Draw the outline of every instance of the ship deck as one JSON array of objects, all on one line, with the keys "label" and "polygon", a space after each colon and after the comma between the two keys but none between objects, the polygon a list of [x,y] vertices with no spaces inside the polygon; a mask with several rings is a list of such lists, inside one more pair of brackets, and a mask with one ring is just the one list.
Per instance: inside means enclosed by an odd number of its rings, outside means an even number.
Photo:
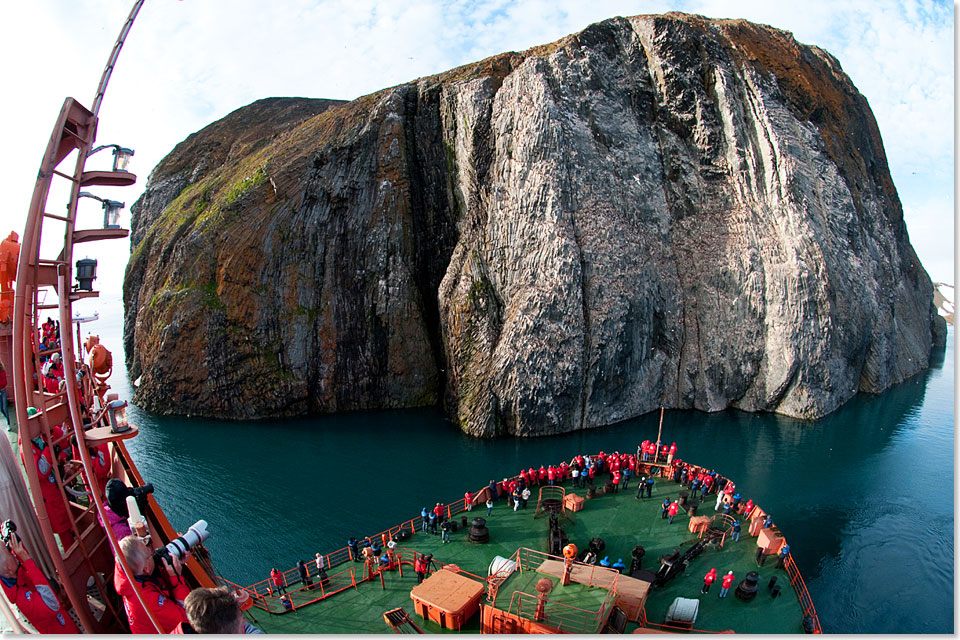
[{"label": "ship deck", "polygon": [[[764,567],[756,566],[757,538],[749,536],[749,522],[742,521],[743,533],[739,542],[727,540],[722,549],[709,547],[691,562],[687,570],[662,587],[650,589],[644,608],[649,623],[663,623],[667,611],[675,597],[696,598],[701,602],[694,629],[717,632],[727,630],[749,633],[803,633],[801,608],[786,570],[776,567],[775,557],[768,557]],[[583,509],[560,521],[570,541],[583,550],[594,536],[604,539],[611,564],[621,557],[629,568],[631,551],[637,544],[646,547],[642,568],[657,571],[659,558],[698,539],[688,529],[689,517],[681,511],[670,525],[660,514],[660,504],[667,497],[676,498],[681,486],[670,480],[658,478],[651,498],[637,501],[635,486],[617,493],[605,494],[584,502]],[[287,585],[296,609],[282,614],[269,613],[256,607],[251,610],[258,626],[269,633],[389,633],[382,613],[402,606],[414,622],[429,633],[450,632],[416,614],[409,592],[418,583],[411,566],[404,564],[402,578],[396,570],[383,572],[383,587],[378,577],[345,589],[318,602],[300,605],[318,597],[314,591],[297,591],[301,583]],[[464,571],[484,578],[494,556],[512,557],[520,547],[543,551],[547,550],[548,517],[535,518],[536,488],[527,508],[514,512],[502,498],[496,503],[489,518],[483,505],[453,518],[484,516],[491,536],[488,544],[471,543],[463,527],[451,534],[450,543],[442,544],[440,536],[418,531],[400,544],[405,560],[412,550],[433,555],[437,565],[455,564]],[[572,584],[567,587],[555,587],[550,600],[561,598],[585,610],[595,610],[606,591]],[[516,590],[534,594],[533,584],[543,573],[530,572],[524,578],[517,574],[499,588],[495,603],[504,610]],[[731,569],[737,577],[726,599],[719,599],[719,579],[705,596],[701,591],[704,574],[713,566],[721,576]],[[747,572],[757,570],[760,576],[758,596],[751,602],[740,601],[733,592]],[[348,561],[328,570],[330,576],[354,567],[358,578],[363,575],[363,564]],[[766,585],[774,575],[782,589],[781,597],[771,598]],[[480,632],[480,614],[469,619],[460,632]],[[714,498],[710,495],[700,508],[700,515],[713,515]],[[583,496],[584,490],[573,488],[568,480],[566,490]],[[628,622],[626,632],[630,632],[639,625]]]}]

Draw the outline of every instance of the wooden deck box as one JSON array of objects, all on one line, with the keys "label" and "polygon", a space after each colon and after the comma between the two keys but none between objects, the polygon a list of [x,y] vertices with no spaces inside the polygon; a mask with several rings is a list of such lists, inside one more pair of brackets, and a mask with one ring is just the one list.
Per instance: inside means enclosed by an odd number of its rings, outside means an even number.
[{"label": "wooden deck box", "polygon": [[582,510],[584,502],[584,498],[574,493],[564,495],[564,507],[569,510],[576,512]]}]

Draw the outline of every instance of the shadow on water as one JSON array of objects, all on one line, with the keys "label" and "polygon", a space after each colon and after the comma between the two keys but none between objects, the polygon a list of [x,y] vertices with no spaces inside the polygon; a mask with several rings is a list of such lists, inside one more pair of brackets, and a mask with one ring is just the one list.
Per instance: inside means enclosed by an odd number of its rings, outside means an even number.
[{"label": "shadow on water", "polygon": [[[877,396],[859,395],[830,416],[812,423],[771,414],[666,412],[663,429],[665,442],[677,441],[680,457],[714,468],[736,480],[741,491],[769,511],[787,535],[827,632],[860,633],[951,633],[953,626],[953,331],[951,327],[945,356],[935,367]],[[266,578],[271,566],[292,567],[297,560],[342,547],[348,537],[371,534],[417,515],[422,507],[454,499],[525,467],[557,462],[578,452],[633,451],[641,440],[656,438],[659,416],[655,413],[602,429],[533,440],[476,440],[461,434],[438,409],[369,412],[249,423],[161,417],[132,408],[131,416],[142,432],[129,446],[145,478],[156,485],[156,496],[180,531],[201,517],[208,521],[213,535],[208,544],[221,574],[244,585]],[[123,398],[126,384],[116,383]]]}]

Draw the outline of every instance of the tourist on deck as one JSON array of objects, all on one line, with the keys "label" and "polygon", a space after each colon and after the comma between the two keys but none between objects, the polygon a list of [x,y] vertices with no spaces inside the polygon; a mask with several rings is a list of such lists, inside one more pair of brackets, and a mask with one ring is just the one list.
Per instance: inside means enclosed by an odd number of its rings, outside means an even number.
[{"label": "tourist on deck", "polygon": [[674,441],[670,446],[667,453],[667,463],[668,465],[672,464],[675,455],[677,451],[677,447]]},{"label": "tourist on deck", "polygon": [[772,515],[767,515],[766,519],[764,520],[763,527],[764,529],[771,528],[771,527],[773,523]]},{"label": "tourist on deck", "polygon": [[731,536],[734,541],[739,541],[741,533],[741,525],[739,520],[735,520],[732,527],[732,536]]},{"label": "tourist on deck", "polygon": [[572,483],[574,487],[578,487],[579,485],[580,469],[576,466],[571,466],[571,472]]},{"label": "tourist on deck", "polygon": [[325,568],[325,562],[323,556],[319,553],[315,553],[315,564],[318,576]]},{"label": "tourist on deck", "polygon": [[667,515],[669,507],[670,507],[671,501],[668,496],[663,502],[661,506],[661,519],[667,519]]},{"label": "tourist on deck", "polygon": [[437,521],[440,525],[445,519],[446,509],[443,504],[438,502],[435,506],[433,510],[437,517]]},{"label": "tourist on deck", "polygon": [[[41,486],[41,491],[49,520],[51,528],[59,537],[61,545],[65,549],[69,548],[75,540],[67,507],[57,486],[54,465],[59,465],[66,456],[64,452],[48,445],[41,435],[30,440],[30,448]],[[21,430],[20,435],[21,439],[20,444],[21,457],[25,465],[28,464],[25,443],[22,439],[26,430]],[[62,430],[58,432],[59,426],[51,434],[54,439],[62,437]],[[65,475],[61,469],[61,478]],[[28,409],[28,415],[32,414]]]},{"label": "tourist on deck", "polygon": [[280,596],[279,600],[282,605],[286,611],[292,610],[294,609],[292,601],[288,595],[285,594]]},{"label": "tourist on deck", "polygon": [[[163,562],[166,571],[155,571],[156,561],[153,553],[139,537],[131,535],[120,540],[120,550],[141,589],[145,603],[161,628],[160,633],[169,633],[187,619],[182,603],[191,590],[180,575],[181,565],[178,557],[171,557],[172,562]],[[116,563],[113,580],[116,591],[122,598],[132,634],[152,634],[157,632],[134,591],[134,585],[128,578],[121,565]]]},{"label": "tourist on deck", "polygon": [[0,544],[0,585],[9,602],[15,605],[23,615],[39,633],[70,634],[80,633],[50,587],[46,578],[30,557],[16,533],[11,536],[9,545]]},{"label": "tourist on deck", "polygon": [[547,477],[547,471],[542,464],[537,473],[538,475],[538,483],[541,485],[545,484]]},{"label": "tourist on deck", "polygon": [[420,554],[415,557],[414,566],[415,573],[417,574],[418,584],[423,582],[425,576],[428,571],[430,562],[432,559],[432,555],[424,555]]},{"label": "tourist on deck", "polygon": [[690,484],[690,496],[691,502],[694,498],[698,490],[700,485],[700,481],[695,477]]},{"label": "tourist on deck", "polygon": [[533,467],[529,467],[527,474],[528,482],[531,486],[535,486],[539,484],[538,481],[538,475],[536,469]]},{"label": "tourist on deck", "polygon": [[209,588],[200,587],[190,592],[185,599],[184,606],[188,622],[182,622],[174,629],[173,634],[240,634],[263,633],[260,629],[245,620],[237,600],[227,587]]},{"label": "tourist on deck", "polygon": [[617,562],[613,563],[612,568],[621,573],[627,568],[622,558],[618,558]]},{"label": "tourist on deck", "polygon": [[790,552],[790,544],[784,544],[781,548],[778,554],[777,568],[783,568],[785,564],[786,559]]},{"label": "tourist on deck", "polygon": [[489,482],[487,489],[488,493],[488,500],[493,501],[497,500],[498,496],[497,487],[495,482],[491,479]]},{"label": "tourist on deck", "polygon": [[428,524],[429,532],[434,535],[437,535],[438,519],[437,515],[435,511],[431,511],[428,515]]},{"label": "tourist on deck", "polygon": [[675,501],[670,503],[667,513],[668,513],[668,523],[672,524],[674,518],[679,510],[679,504]]},{"label": "tourist on deck", "polygon": [[522,498],[522,493],[519,488],[515,488],[512,493],[513,506],[513,510],[516,512],[519,508]]},{"label": "tourist on deck", "polygon": [[283,574],[275,567],[271,569],[270,576],[278,594],[285,593],[286,589],[284,582],[285,582]]},{"label": "tourist on deck", "polygon": [[351,556],[351,559],[355,562],[360,562],[360,557],[358,548],[359,544],[358,540],[354,537],[350,537],[347,543],[347,546]]},{"label": "tourist on deck", "polygon": [[719,598],[723,598],[727,596],[728,591],[735,579],[733,571],[728,571],[728,573],[723,577],[721,585],[721,589],[719,594]]},{"label": "tourist on deck", "polygon": [[486,504],[487,510],[487,516],[490,516],[492,512],[493,504],[494,504],[492,500],[488,498],[485,504]]},{"label": "tourist on deck", "polygon": [[526,509],[528,501],[531,495],[530,489],[526,486],[521,493],[521,508]]},{"label": "tourist on deck", "polygon": [[719,510],[724,500],[724,493],[722,492],[718,492],[716,502],[715,508],[715,512]]},{"label": "tourist on deck", "polygon": [[619,485],[621,478],[620,472],[617,470],[612,472],[611,482],[613,487],[614,492],[619,492]]},{"label": "tourist on deck", "polygon": [[422,532],[428,532],[428,527],[430,511],[424,506],[421,511],[422,525]]},{"label": "tourist on deck", "polygon": [[642,476],[638,483],[638,490],[635,499],[639,499],[643,498],[646,490],[646,476]]},{"label": "tourist on deck", "polygon": [[472,511],[473,501],[473,496],[472,492],[468,491],[464,493],[464,500],[465,508],[468,512]]},{"label": "tourist on deck", "polygon": [[296,564],[301,582],[308,590],[313,588],[312,580],[305,562],[299,558]]},{"label": "tourist on deck", "polygon": [[705,594],[709,592],[710,587],[717,577],[716,570],[715,568],[711,568],[704,577],[704,583],[702,588],[701,593]]},{"label": "tourist on deck", "polygon": [[628,467],[630,466],[623,465],[623,469],[621,473],[621,489],[627,489],[629,481],[633,474],[633,471]]},{"label": "tourist on deck", "polygon": [[649,476],[646,481],[646,497],[651,499],[652,495],[652,490],[655,483],[653,476]]},{"label": "tourist on deck", "polygon": [[754,504],[752,498],[742,507],[741,513],[748,519],[754,508]]},{"label": "tourist on deck", "polygon": [[441,539],[442,543],[446,543],[450,541],[450,532],[452,527],[452,523],[448,520],[446,520],[440,524],[441,534]]}]

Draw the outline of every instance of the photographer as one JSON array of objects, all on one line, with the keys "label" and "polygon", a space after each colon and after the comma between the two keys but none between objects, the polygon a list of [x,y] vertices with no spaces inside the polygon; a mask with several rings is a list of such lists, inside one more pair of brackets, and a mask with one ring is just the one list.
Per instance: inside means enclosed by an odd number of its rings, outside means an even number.
[{"label": "photographer", "polygon": [[188,622],[182,622],[171,632],[175,634],[195,633],[200,634],[230,634],[263,633],[262,631],[245,620],[235,596],[225,587],[217,588],[196,588],[186,597],[185,606]]},{"label": "photographer", "polygon": [[[181,604],[191,591],[180,575],[181,567],[179,559],[174,556],[159,561],[160,569],[154,553],[140,538],[130,535],[120,540],[120,548],[136,581],[141,588],[144,602],[159,624],[163,633],[170,633],[179,623],[187,621],[186,612]],[[157,633],[140,603],[134,590],[134,586],[128,579],[118,562],[114,574],[114,587],[123,600],[132,633]]]},{"label": "photographer", "polygon": [[36,630],[40,633],[67,634],[79,633],[77,626],[69,616],[50,587],[46,578],[32,560],[16,534],[8,530],[5,523],[4,540],[5,544],[0,545],[0,584],[9,602],[13,603]]}]

